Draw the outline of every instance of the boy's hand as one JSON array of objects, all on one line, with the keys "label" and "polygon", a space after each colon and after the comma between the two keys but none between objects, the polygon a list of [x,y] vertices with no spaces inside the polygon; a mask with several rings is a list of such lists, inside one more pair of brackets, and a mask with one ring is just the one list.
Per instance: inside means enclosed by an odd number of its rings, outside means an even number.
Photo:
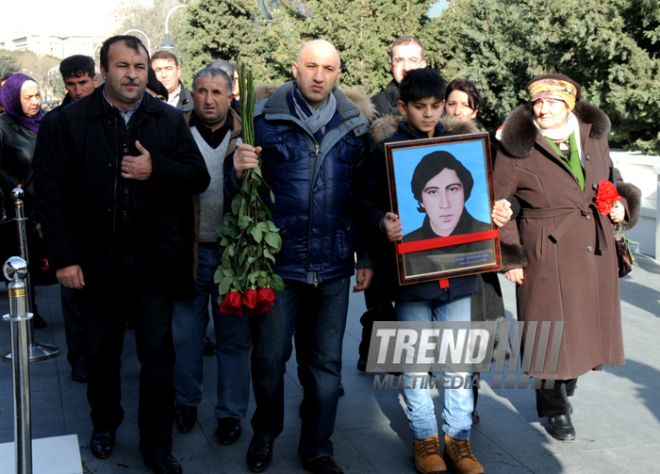
[{"label": "boy's hand", "polygon": [[402,240],[403,236],[402,228],[402,224],[398,216],[390,212],[388,212],[381,220],[381,228],[391,242]]}]

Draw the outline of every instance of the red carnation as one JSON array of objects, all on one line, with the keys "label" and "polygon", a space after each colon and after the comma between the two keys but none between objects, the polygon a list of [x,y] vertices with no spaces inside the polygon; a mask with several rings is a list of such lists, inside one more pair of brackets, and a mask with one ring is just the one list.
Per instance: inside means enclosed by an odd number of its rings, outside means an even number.
[{"label": "red carnation", "polygon": [[243,307],[243,299],[241,293],[236,291],[232,291],[226,295],[224,300],[219,309],[221,313],[227,314],[231,314],[239,316],[244,316]]},{"label": "red carnation", "polygon": [[275,297],[275,293],[272,288],[268,287],[269,288],[260,288],[257,290],[257,294],[258,314],[270,313],[270,307],[274,305]]},{"label": "red carnation", "polygon": [[243,304],[245,311],[245,313],[250,314],[258,314],[258,299],[257,290],[253,289],[247,289],[244,294],[243,299]]},{"label": "red carnation", "polygon": [[608,180],[603,180],[599,182],[596,200],[596,205],[599,212],[603,215],[609,215],[614,203],[620,199],[620,197],[613,183]]}]

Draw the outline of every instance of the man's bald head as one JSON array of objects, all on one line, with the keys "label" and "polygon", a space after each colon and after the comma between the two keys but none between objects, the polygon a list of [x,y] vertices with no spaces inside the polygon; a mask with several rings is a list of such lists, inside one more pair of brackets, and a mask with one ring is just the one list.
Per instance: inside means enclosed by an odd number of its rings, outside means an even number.
[{"label": "man's bald head", "polygon": [[307,43],[299,50],[297,59],[292,68],[293,75],[296,79],[299,92],[312,107],[317,108],[326,100],[339,79],[341,63],[339,53],[333,45],[325,40],[314,40]]},{"label": "man's bald head", "polygon": [[333,44],[326,40],[321,39],[317,39],[308,42],[301,47],[298,52],[296,61],[299,65],[300,62],[301,54],[305,48],[310,47],[314,47],[318,48],[319,47],[323,48],[324,47],[332,51],[336,54],[339,61],[339,67],[341,70],[341,59],[339,53]]}]

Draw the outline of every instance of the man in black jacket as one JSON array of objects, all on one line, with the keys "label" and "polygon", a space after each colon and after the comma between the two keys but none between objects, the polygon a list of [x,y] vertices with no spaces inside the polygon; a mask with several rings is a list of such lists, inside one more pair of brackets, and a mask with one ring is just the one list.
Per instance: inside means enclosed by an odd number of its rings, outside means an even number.
[{"label": "man in black jacket", "polygon": [[193,103],[190,91],[186,89],[180,81],[181,73],[181,68],[179,64],[176,55],[168,51],[156,51],[151,60],[151,65],[154,70],[157,78],[166,88],[168,92],[168,104],[180,109],[187,111],[193,109]]},{"label": "man in black jacket", "polygon": [[379,115],[401,115],[398,109],[399,93],[399,84],[405,75],[407,71],[426,67],[426,62],[424,59],[424,47],[418,39],[412,36],[401,36],[395,40],[390,49],[390,66],[393,79],[387,86],[385,90],[374,96],[371,99]]},{"label": "man in black jacket", "polygon": [[171,454],[174,396],[172,377],[174,358],[171,327],[173,300],[177,290],[193,291],[192,255],[194,234],[192,195],[204,191],[210,179],[204,162],[181,113],[145,93],[149,58],[147,50],[136,37],[116,36],[105,41],[101,49],[101,71],[106,85],[61,111],[56,123],[53,142],[43,166],[43,188],[38,192],[43,232],[51,262],[61,285],[80,290],[81,306],[86,322],[86,343],[85,359],[88,376],[88,397],[94,429],[90,443],[92,454],[99,458],[108,458],[115,448],[115,433],[122,420],[120,377],[120,358],[127,319],[133,323],[141,368],[139,414],[140,450],[146,465],[159,473],[181,473],[181,466]]},{"label": "man in black jacket", "polygon": [[[64,59],[60,64],[59,68],[67,93],[60,106],[54,109],[43,118],[39,130],[33,161],[35,180],[41,175],[40,170],[44,158],[53,139],[52,135],[59,112],[66,106],[92,93],[99,84],[95,72],[95,62],[91,57],[82,55],[74,55]],[[67,359],[72,369],[71,379],[78,382],[87,382],[87,376],[84,364],[84,323],[78,303],[78,291],[61,286],[60,290],[61,294],[62,313],[65,324],[65,330],[67,346]],[[41,183],[35,182],[35,190],[39,187]],[[36,228],[40,231],[40,223]]]}]

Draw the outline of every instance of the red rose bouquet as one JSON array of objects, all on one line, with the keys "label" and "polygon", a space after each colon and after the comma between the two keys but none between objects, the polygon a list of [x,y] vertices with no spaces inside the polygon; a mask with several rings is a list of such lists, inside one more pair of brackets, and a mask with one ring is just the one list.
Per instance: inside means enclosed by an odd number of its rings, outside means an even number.
[{"label": "red rose bouquet", "polygon": [[[269,192],[271,201],[275,200],[272,192],[263,179],[260,164],[257,168],[246,170],[240,192],[232,199],[231,212],[226,213],[222,223],[218,230],[220,247],[224,249],[222,261],[215,274],[215,282],[219,284],[219,300],[221,312],[236,315],[269,313],[275,299],[275,290],[280,291],[284,290],[284,282],[272,269],[271,264],[275,262],[275,254],[280,250],[282,243],[278,228],[273,224],[271,212],[260,196],[263,192]],[[239,67],[239,85],[244,142],[254,146],[254,114],[255,98],[252,74],[246,68],[244,64]]]}]

